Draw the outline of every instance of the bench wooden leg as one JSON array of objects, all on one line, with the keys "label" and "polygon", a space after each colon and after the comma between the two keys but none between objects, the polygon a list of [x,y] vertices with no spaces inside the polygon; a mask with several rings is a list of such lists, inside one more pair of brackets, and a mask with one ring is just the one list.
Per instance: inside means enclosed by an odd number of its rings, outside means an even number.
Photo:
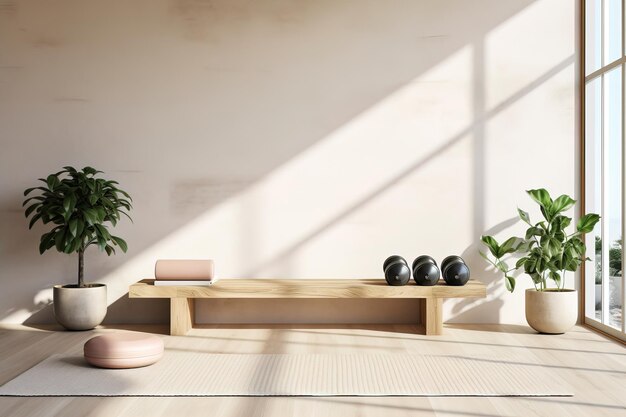
[{"label": "bench wooden leg", "polygon": [[443,330],[442,302],[442,298],[426,298],[422,300],[422,307],[420,312],[421,316],[420,319],[425,329],[425,335],[441,335]]},{"label": "bench wooden leg", "polygon": [[193,327],[194,321],[194,298],[170,298],[170,335],[186,335],[189,330]]}]

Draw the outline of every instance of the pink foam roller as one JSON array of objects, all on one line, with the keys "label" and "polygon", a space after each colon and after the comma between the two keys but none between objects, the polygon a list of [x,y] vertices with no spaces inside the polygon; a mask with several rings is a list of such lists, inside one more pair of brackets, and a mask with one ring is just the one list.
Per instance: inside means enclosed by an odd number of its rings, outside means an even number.
[{"label": "pink foam roller", "polygon": [[214,280],[214,262],[211,260],[157,260],[155,267],[155,278],[158,280]]}]

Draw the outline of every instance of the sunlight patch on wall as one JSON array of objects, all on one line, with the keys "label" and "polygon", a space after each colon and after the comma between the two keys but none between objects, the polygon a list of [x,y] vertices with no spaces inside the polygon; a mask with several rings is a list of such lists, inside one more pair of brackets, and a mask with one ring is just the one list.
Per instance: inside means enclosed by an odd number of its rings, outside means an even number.
[{"label": "sunlight patch on wall", "polygon": [[[467,177],[467,135],[449,142],[471,122],[470,49],[465,47],[340,128],[248,189],[208,211],[137,256],[101,280],[111,286],[110,299],[114,299],[127,292],[127,285],[141,278],[151,277],[155,260],[161,258],[213,258],[220,277],[363,277],[380,268],[380,263],[390,251],[404,251],[407,256],[418,255],[415,242],[423,241],[422,247],[444,254],[444,246],[424,237],[436,234],[435,224],[423,224],[418,228],[410,226],[434,216],[447,198],[457,198],[460,205],[468,205],[470,197],[466,182],[435,193],[437,184],[428,184],[419,175],[419,169],[428,169],[428,177],[440,177],[441,184],[454,184],[458,176]],[[470,240],[467,228],[460,226],[454,233],[463,245]],[[339,263],[328,259],[328,244],[337,246],[336,256],[345,258]],[[402,181],[412,182],[412,187],[402,187]],[[383,204],[387,208],[385,216],[380,214]],[[362,251],[351,250],[359,245]],[[306,257],[297,255],[306,250]],[[445,152],[445,164],[440,157]]]}]

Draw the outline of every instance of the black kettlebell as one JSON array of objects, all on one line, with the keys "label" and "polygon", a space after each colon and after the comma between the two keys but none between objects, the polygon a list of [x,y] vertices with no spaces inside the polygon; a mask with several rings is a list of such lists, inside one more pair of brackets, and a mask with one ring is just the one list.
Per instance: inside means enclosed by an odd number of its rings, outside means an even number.
[{"label": "black kettlebell", "polygon": [[447,257],[442,261],[441,268],[443,278],[448,285],[455,286],[462,286],[466,284],[470,278],[470,272],[469,268],[461,257],[453,255]]},{"label": "black kettlebell", "polygon": [[440,271],[435,260],[431,256],[423,255],[416,258],[412,263],[413,277],[416,283],[421,286],[432,286],[436,284],[440,277]]},{"label": "black kettlebell", "polygon": [[384,261],[383,268],[386,282],[392,286],[399,286],[406,285],[410,280],[410,270],[406,261],[402,256],[394,255],[389,257]]}]

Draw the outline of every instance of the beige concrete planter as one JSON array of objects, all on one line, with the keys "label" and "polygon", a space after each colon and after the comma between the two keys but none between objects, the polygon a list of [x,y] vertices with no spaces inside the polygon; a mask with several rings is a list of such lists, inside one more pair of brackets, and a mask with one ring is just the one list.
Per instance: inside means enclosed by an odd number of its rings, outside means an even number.
[{"label": "beige concrete planter", "polygon": [[577,322],[578,312],[578,295],[577,291],[568,289],[561,291],[552,290],[540,291],[533,289],[526,289],[525,300],[526,319],[528,323],[532,328],[541,333],[556,334],[564,333],[571,329]]},{"label": "beige concrete planter", "polygon": [[92,329],[98,325],[104,320],[107,310],[107,289],[105,284],[89,284],[89,287],[78,287],[74,285],[57,285],[53,287],[53,304],[55,317],[59,324],[69,330],[87,330]]}]

